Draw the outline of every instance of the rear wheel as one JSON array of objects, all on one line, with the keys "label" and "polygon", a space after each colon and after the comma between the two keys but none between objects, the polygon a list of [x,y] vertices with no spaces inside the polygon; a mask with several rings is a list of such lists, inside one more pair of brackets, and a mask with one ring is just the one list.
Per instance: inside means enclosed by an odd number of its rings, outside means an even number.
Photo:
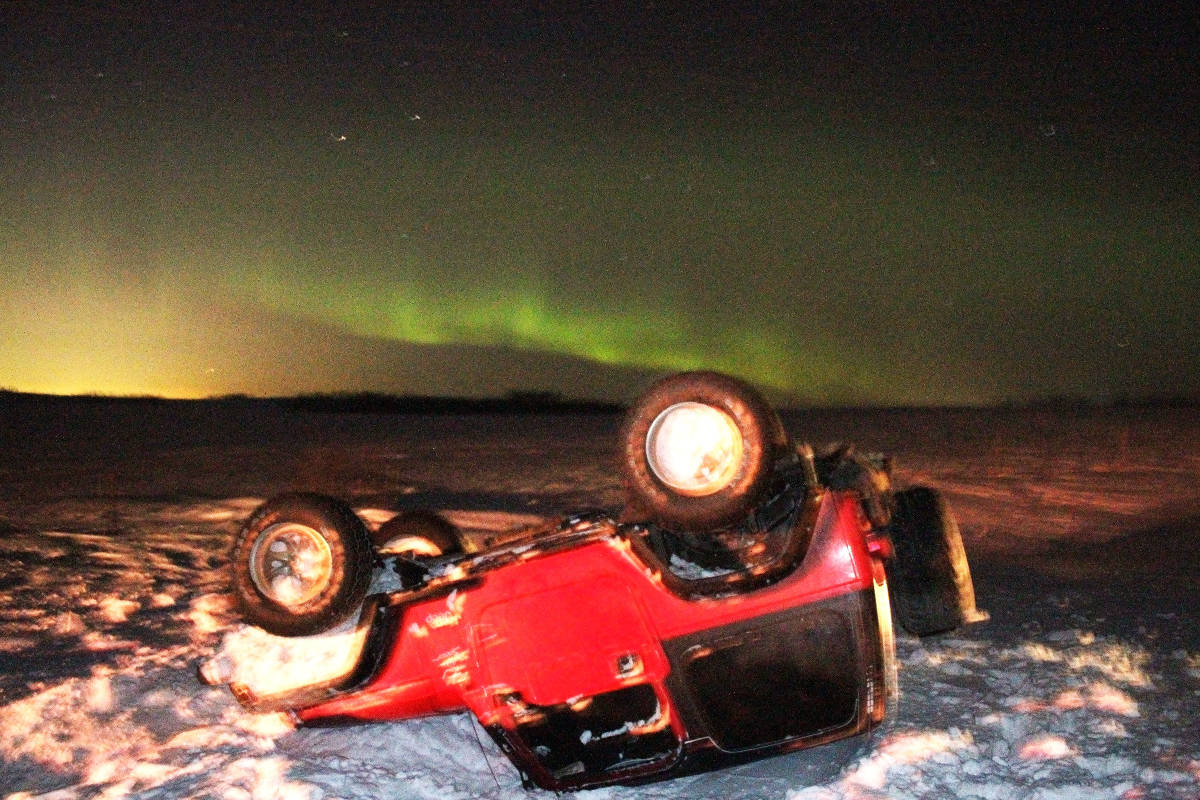
[{"label": "rear wheel", "polygon": [[974,591],[968,563],[957,523],[941,494],[931,488],[915,487],[895,493],[895,508],[890,527],[894,556],[886,562],[887,577],[897,618],[904,628],[915,635],[924,636],[949,630],[986,617],[975,609]]},{"label": "rear wheel", "polygon": [[313,494],[290,494],[277,497],[260,506],[239,532],[232,553],[233,590],[244,620],[277,635],[302,636],[320,632],[336,625],[363,601],[374,564],[370,540],[364,525],[349,507],[331,498]]},{"label": "rear wheel", "polygon": [[632,407],[625,422],[621,460],[627,494],[628,514],[647,517],[663,527],[679,530],[714,530],[743,520],[760,499],[767,486],[777,458],[784,453],[788,439],[777,416],[757,391],[735,379],[715,372],[689,372],[670,376],[654,384]]}]

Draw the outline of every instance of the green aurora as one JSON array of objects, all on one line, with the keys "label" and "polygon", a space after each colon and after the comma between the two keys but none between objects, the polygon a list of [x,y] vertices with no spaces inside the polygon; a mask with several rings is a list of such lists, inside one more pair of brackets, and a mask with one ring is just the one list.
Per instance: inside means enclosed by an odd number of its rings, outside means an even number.
[{"label": "green aurora", "polygon": [[[830,97],[752,75],[709,69],[670,73],[644,58],[608,68],[484,53],[479,63],[447,49],[428,48],[413,66],[355,66],[351,56],[313,57],[300,45],[290,73],[254,60],[245,79],[227,62],[203,76],[156,60],[35,72],[3,98],[18,127],[4,166],[0,263],[8,286],[0,296],[0,386],[27,391],[203,395],[373,390],[420,394],[439,391],[439,379],[367,380],[370,368],[336,364],[356,341],[475,346],[472,357],[556,354],[630,372],[628,396],[646,373],[709,367],[742,375],[788,399],[820,403],[982,403],[1060,395],[1105,397],[1200,394],[1200,354],[1193,307],[1200,294],[1200,199],[1187,144],[1129,118],[1098,117],[1075,99],[1036,113],[999,112],[979,100],[884,101],[859,86]],[[527,387],[589,397],[588,385],[559,385],[550,366]],[[289,340],[313,362],[288,382]],[[279,365],[276,378],[256,380],[255,363]],[[351,28],[335,45],[353,48],[358,34]]]}]

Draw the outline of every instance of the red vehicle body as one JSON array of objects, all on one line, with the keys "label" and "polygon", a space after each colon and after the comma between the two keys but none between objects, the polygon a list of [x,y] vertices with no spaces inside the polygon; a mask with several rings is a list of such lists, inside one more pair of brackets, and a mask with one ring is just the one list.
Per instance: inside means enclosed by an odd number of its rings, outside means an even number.
[{"label": "red vehicle body", "polygon": [[[653,521],[618,521],[598,511],[521,533],[480,552],[451,554],[421,560],[418,575],[396,591],[370,595],[362,605],[357,631],[360,652],[353,668],[340,677],[273,696],[259,696],[242,684],[231,687],[242,703],[258,710],[288,710],[299,723],[311,726],[402,719],[467,710],[473,713],[529,783],[555,791],[657,780],[859,735],[882,721],[897,695],[888,573],[896,574],[893,540],[905,543],[908,567],[919,568],[927,550],[910,551],[908,526],[891,519],[869,481],[836,479],[844,459],[833,459],[820,476],[810,448],[791,448],[785,459],[773,461],[738,535],[754,542],[736,569],[704,570],[681,560],[663,543],[663,530]],[[251,563],[297,524],[267,504],[243,531],[241,549]],[[932,621],[909,613],[924,634],[972,620],[973,593]],[[273,620],[261,592],[247,578],[239,586]],[[349,532],[363,528],[351,511],[330,506]],[[313,496],[302,496],[277,504],[280,509],[314,504]],[[326,527],[301,514],[304,532]]]},{"label": "red vehicle body", "polygon": [[[874,536],[854,493],[824,491],[805,498],[791,515],[792,536],[808,546],[783,552],[755,576],[679,578],[645,543],[640,531],[602,517],[586,519],[460,561],[419,589],[370,598],[361,623],[370,627],[357,670],[336,684],[307,688],[288,696],[257,699],[240,690],[240,700],[254,708],[289,708],[307,726],[361,720],[394,720],[470,709],[528,778],[545,789],[566,789],[709,768],[861,733],[883,719],[894,686],[886,582],[881,560],[887,540]],[[741,581],[766,584],[747,592]]]}]

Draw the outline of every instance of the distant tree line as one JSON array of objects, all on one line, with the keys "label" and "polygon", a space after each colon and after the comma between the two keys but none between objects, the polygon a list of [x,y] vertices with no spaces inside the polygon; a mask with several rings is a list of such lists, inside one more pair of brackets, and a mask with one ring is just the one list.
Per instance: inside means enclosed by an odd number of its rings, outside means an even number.
[{"label": "distant tree line", "polygon": [[1187,408],[1200,406],[1200,397],[1189,397],[1181,395],[1161,394],[1149,394],[1145,395],[1117,395],[1110,397],[1100,398],[1072,395],[1054,395],[1017,401],[1007,401],[999,405],[1008,408],[1025,408],[1037,410],[1067,410],[1149,408]]},{"label": "distant tree line", "polygon": [[554,392],[530,392],[518,391],[496,398],[471,398],[424,396],[404,396],[376,393],[311,394],[279,399],[273,401],[291,409],[313,412],[347,413],[616,413],[624,409],[620,404],[598,401],[568,399]]},{"label": "distant tree line", "polygon": [[[73,402],[94,405],[163,404],[264,405],[317,413],[580,413],[604,414],[621,412],[625,407],[620,403],[566,398],[553,391],[512,391],[501,397],[482,398],[406,395],[370,392],[304,394],[286,397],[263,398],[237,393],[192,400],[174,400],[151,395],[130,396],[95,394],[71,395],[53,395],[22,392],[8,388],[0,388],[0,407],[10,408],[33,403],[52,404]],[[1188,408],[1200,407],[1200,397],[1164,394],[1121,395],[1105,398],[1095,398],[1072,395],[1051,395],[1039,398],[1003,401],[991,407],[1014,410],[1024,409],[1073,411],[1115,409]],[[781,411],[804,412],[805,406],[784,406]]]}]

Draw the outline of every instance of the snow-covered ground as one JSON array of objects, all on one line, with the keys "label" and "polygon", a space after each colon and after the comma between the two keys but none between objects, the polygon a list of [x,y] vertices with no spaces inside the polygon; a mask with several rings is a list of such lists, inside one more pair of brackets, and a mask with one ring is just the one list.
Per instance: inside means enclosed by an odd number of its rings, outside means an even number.
[{"label": "snow-covered ground", "polygon": [[[424,416],[304,415],[255,404],[91,403],[4,404],[0,429],[0,798],[498,798],[526,796],[509,764],[466,716],[336,729],[293,729],[282,716],[242,711],[226,690],[199,684],[194,668],[221,648],[223,637],[245,635],[230,612],[224,568],[230,537],[260,499],[298,487],[334,493],[376,517],[413,505],[450,509],[456,521],[481,534],[533,515],[619,503],[619,482],[611,466],[617,419],[603,416]],[[1200,569],[1200,420],[1192,409],[1112,412],[925,411],[921,412],[816,412],[788,418],[795,435],[818,444],[841,438],[897,455],[899,481],[945,488],[960,519],[975,572],[977,594],[992,620],[946,637],[898,640],[902,697],[899,713],[869,739],[771,759],[739,768],[632,789],[610,788],[580,795],[599,798],[1195,798],[1200,797]]]}]

